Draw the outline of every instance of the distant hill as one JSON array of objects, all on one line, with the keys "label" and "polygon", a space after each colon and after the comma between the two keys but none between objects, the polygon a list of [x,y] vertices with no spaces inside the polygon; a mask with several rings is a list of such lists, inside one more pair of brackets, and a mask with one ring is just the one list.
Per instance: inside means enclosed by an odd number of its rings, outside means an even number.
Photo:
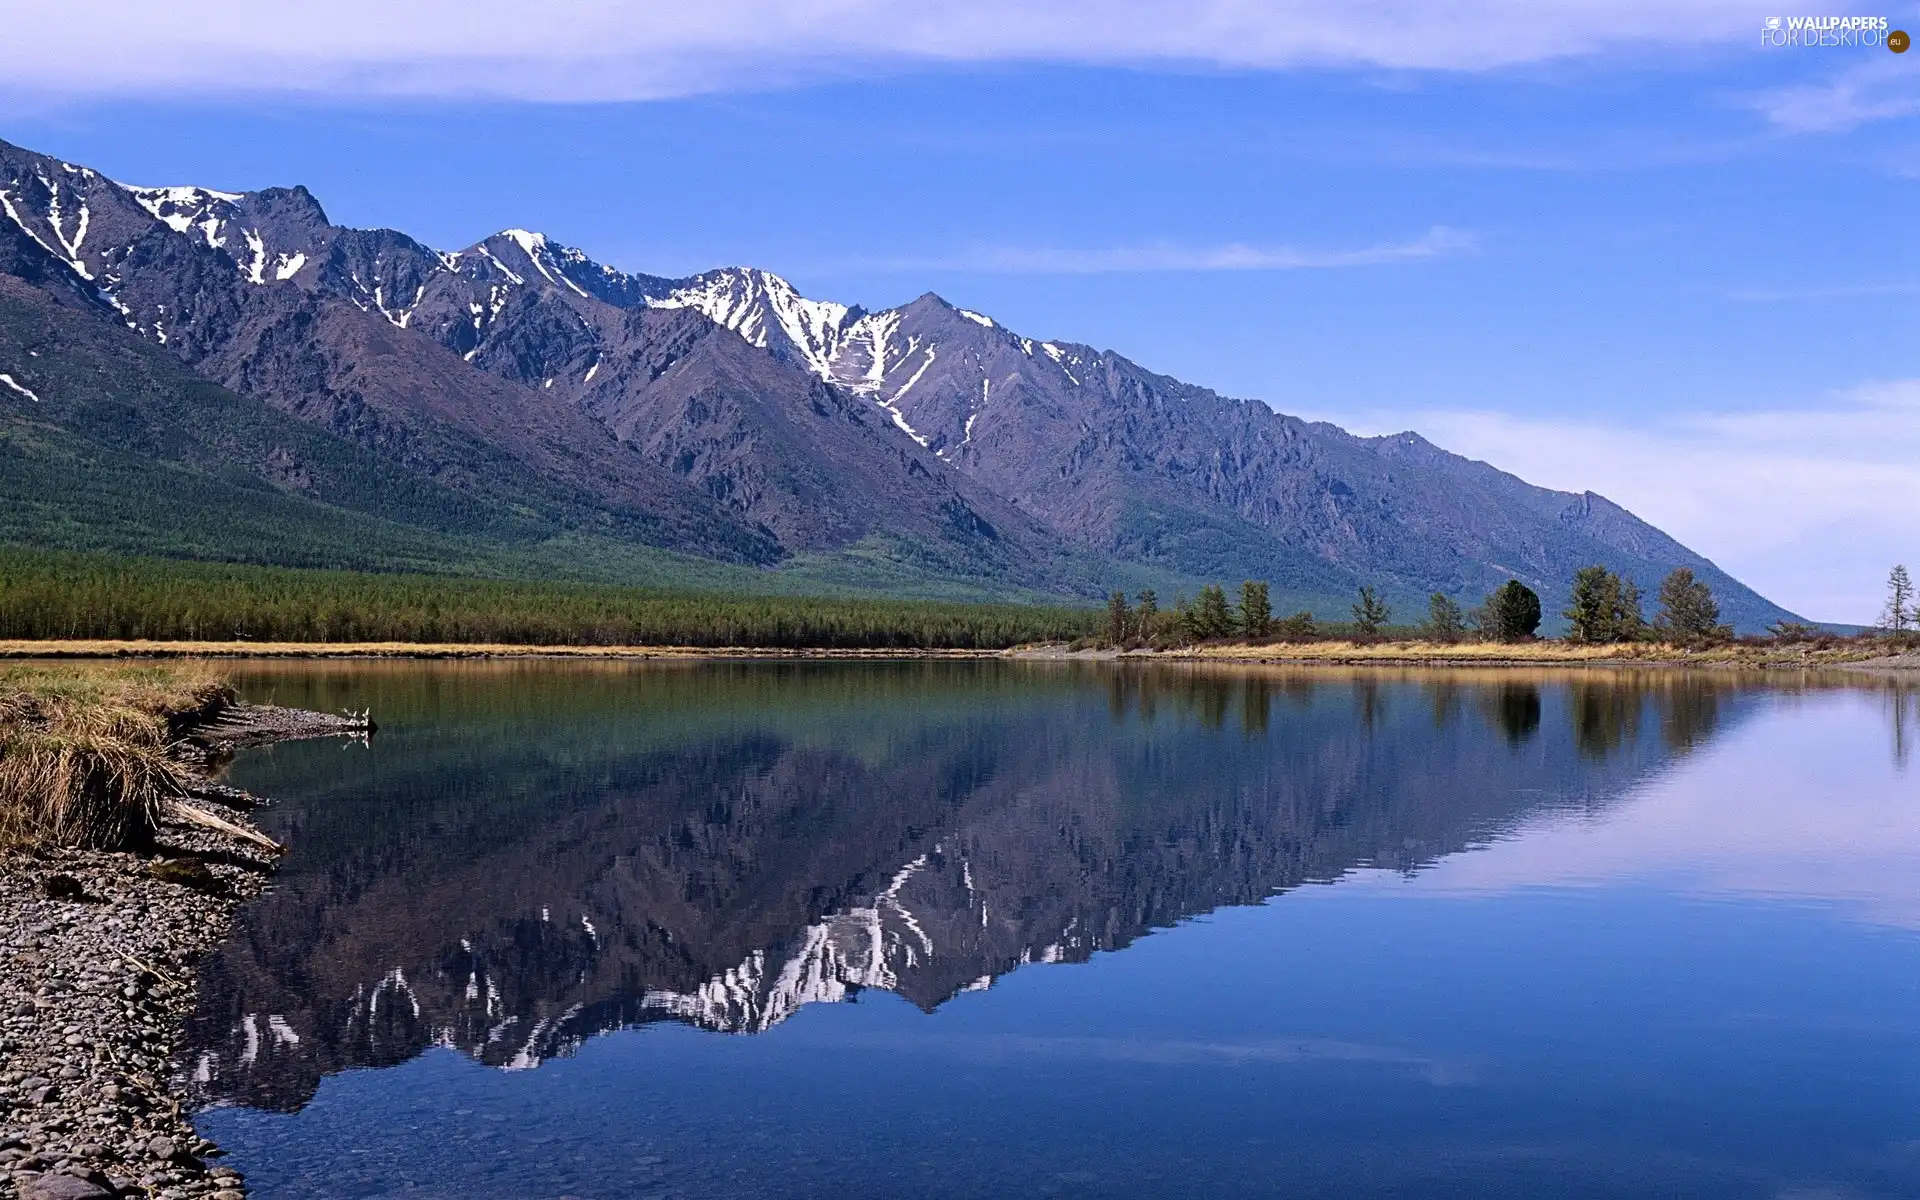
[{"label": "distant hill", "polygon": [[1470,604],[1510,576],[1530,584],[1556,612],[1575,568],[1599,561],[1652,587],[1671,568],[1687,565],[1713,585],[1728,618],[1747,630],[1793,616],[1601,495],[1551,492],[1407,434],[1367,439],[1155,374],[1108,350],[1029,338],[931,295],[880,313],[802,297],[778,275],[738,267],[680,280],[625,274],[537,233],[510,229],[459,252],[436,251],[399,232],[336,227],[304,187],[245,192],[123,186],[92,170],[0,144],[0,375],[0,492],[10,500],[0,537],[27,543],[294,564],[887,591],[906,594],[1099,596],[1111,587],[1186,590],[1203,581],[1271,580],[1277,606],[1340,617],[1358,585],[1379,586],[1406,616],[1437,590]]}]

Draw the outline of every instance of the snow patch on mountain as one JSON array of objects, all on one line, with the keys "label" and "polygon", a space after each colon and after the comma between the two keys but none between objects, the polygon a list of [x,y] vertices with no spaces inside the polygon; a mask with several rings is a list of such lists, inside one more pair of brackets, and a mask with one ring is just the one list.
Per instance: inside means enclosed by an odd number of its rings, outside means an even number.
[{"label": "snow patch on mountain", "polygon": [[786,280],[769,272],[747,268],[729,268],[696,277],[689,283],[662,296],[646,297],[649,308],[692,308],[743,337],[757,347],[792,353],[812,372],[827,380],[834,379],[833,364],[856,310],[834,302],[807,300]]},{"label": "snow patch on mountain", "polygon": [[65,250],[68,262],[82,278],[91,281],[93,277],[86,267],[80,249],[87,234],[90,217],[90,211],[83,199],[80,204],[74,233],[70,238],[62,231],[63,217],[59,182],[43,180],[49,191],[48,224],[55,238]]},{"label": "snow patch on mountain", "polygon": [[483,244],[475,247],[476,251],[516,285],[524,285],[526,281],[524,277],[509,268]]},{"label": "snow patch on mountain", "polygon": [[[839,351],[830,362],[829,381],[840,383],[859,394],[876,395],[885,385],[886,374],[890,367],[912,352],[913,344],[897,356],[893,356],[894,338],[898,331],[901,317],[894,310],[861,316],[849,326],[840,342]],[[859,357],[862,352],[866,356],[863,363]]]},{"label": "snow patch on mountain", "polygon": [[0,209],[4,209],[7,216],[30,238],[51,256],[59,258],[58,252],[36,233],[20,215],[14,203],[11,191],[7,189],[0,189]]},{"label": "snow patch on mountain", "polygon": [[147,187],[119,184],[143,209],[177,233],[186,234],[199,230],[199,239],[213,249],[224,249],[227,239],[223,231],[226,223],[236,214],[236,205],[245,198],[245,194],[191,186]]},{"label": "snow patch on mountain", "polygon": [[[589,261],[583,253],[551,242],[545,234],[521,229],[508,229],[499,234],[517,246],[535,272],[555,286],[563,286],[584,298],[589,294],[566,274],[567,259],[573,266]],[[515,283],[522,281],[516,276]]]},{"label": "snow patch on mountain", "polygon": [[22,384],[14,380],[10,374],[0,373],[0,384],[36,403],[40,402],[40,397]]},{"label": "snow patch on mountain", "polygon": [[251,253],[251,260],[241,266],[243,275],[253,284],[263,284],[267,253],[264,241],[258,230],[245,230],[242,235]]},{"label": "snow patch on mountain", "polygon": [[1078,356],[1071,355],[1061,347],[1051,342],[1045,342],[1041,344],[1042,350],[1059,366],[1073,384],[1077,386],[1082,382],[1074,375],[1070,364],[1079,364]]}]

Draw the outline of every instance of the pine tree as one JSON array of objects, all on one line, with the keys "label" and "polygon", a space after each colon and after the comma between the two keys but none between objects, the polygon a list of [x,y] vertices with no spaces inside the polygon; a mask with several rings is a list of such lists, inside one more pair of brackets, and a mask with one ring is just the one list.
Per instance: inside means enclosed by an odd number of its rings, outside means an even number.
[{"label": "pine tree", "polygon": [[1610,640],[1613,581],[1614,577],[1604,566],[1597,565],[1579,569],[1574,576],[1569,607],[1563,614],[1569,623],[1568,640],[1576,642],[1596,643]]},{"label": "pine tree", "polygon": [[1130,613],[1126,596],[1122,591],[1116,590],[1111,593],[1109,600],[1107,627],[1107,635],[1109,643],[1116,647],[1123,645],[1129,636],[1130,628]]},{"label": "pine tree", "polygon": [[1232,615],[1222,586],[1210,583],[1202,588],[1190,614],[1190,629],[1196,639],[1209,639],[1225,637],[1231,634],[1233,626]]},{"label": "pine tree", "polygon": [[1511,580],[1488,595],[1482,606],[1480,626],[1485,635],[1502,642],[1516,642],[1535,636],[1541,622],[1542,610],[1538,594],[1517,580]]},{"label": "pine tree", "polygon": [[1458,604],[1443,593],[1435,592],[1430,595],[1427,635],[1437,641],[1450,643],[1459,641],[1465,632],[1464,614]]},{"label": "pine tree", "polygon": [[1691,569],[1683,567],[1672,571],[1662,583],[1658,596],[1659,610],[1653,625],[1663,636],[1684,644],[1697,644],[1728,640],[1732,629],[1719,623],[1719,608],[1707,584],[1697,579]]},{"label": "pine tree", "polygon": [[1267,583],[1248,580],[1241,584],[1239,621],[1241,629],[1249,638],[1262,638],[1271,634],[1273,622]]},{"label": "pine tree", "polygon": [[1913,603],[1915,594],[1913,583],[1904,565],[1896,565],[1888,577],[1888,601],[1881,618],[1881,626],[1893,632],[1902,632],[1920,620]]},{"label": "pine tree", "polygon": [[1641,593],[1634,580],[1630,576],[1617,578],[1613,615],[1613,635],[1615,641],[1631,641],[1643,639],[1646,635],[1647,623],[1643,613]]},{"label": "pine tree", "polygon": [[1630,578],[1624,579],[1599,565],[1579,569],[1574,578],[1570,606],[1564,614],[1569,623],[1569,640],[1592,644],[1604,644],[1638,639],[1644,635],[1645,625],[1638,588]]},{"label": "pine tree", "polygon": [[1391,611],[1388,605],[1380,600],[1371,586],[1362,586],[1359,591],[1357,601],[1351,608],[1357,632],[1363,636],[1374,636],[1389,621]]},{"label": "pine tree", "polygon": [[1152,639],[1157,631],[1159,612],[1156,595],[1153,589],[1145,588],[1139,592],[1137,614],[1135,621],[1139,636],[1145,639]]}]

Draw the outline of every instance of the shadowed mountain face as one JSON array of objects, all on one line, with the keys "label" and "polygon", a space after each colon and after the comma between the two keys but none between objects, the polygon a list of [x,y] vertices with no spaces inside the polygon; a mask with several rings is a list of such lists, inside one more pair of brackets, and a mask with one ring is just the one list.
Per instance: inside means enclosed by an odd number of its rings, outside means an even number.
[{"label": "shadowed mountain face", "polygon": [[927,1010],[1029,964],[1081,961],[1220,906],[1249,904],[1365,866],[1409,871],[1485,841],[1546,806],[1598,806],[1708,738],[1744,701],[1730,681],[1605,673],[1550,682],[1499,672],[1480,677],[1025,669],[1003,664],[838,667],[812,664],[639,670],[541,666],[313,668],[247,679],[248,692],[325,708],[372,706],[383,728],[370,751],[304,744],[241,760],[237,782],[286,801],[263,814],[294,853],[204,974],[185,1062],[199,1097],[281,1109],[303,1105],[323,1075],[352,1066],[392,1064],[444,1043],[495,1066],[531,1067],[603,1030],[667,1019],[734,1034],[768,1030],[804,1006],[885,988]]},{"label": "shadowed mountain face", "polygon": [[[1342,615],[1355,586],[1371,582],[1406,609],[1437,589],[1471,603],[1512,575],[1539,590],[1554,612],[1576,567],[1602,562],[1650,586],[1673,567],[1689,566],[1714,587],[1730,620],[1749,630],[1791,616],[1604,497],[1548,491],[1405,434],[1369,440],[1155,374],[1110,351],[1025,337],[931,295],[880,313],[804,297],[777,275],[740,267],[677,280],[620,272],[536,233],[510,229],[457,253],[433,250],[398,232],[335,227],[306,189],[127,188],[92,171],[0,143],[0,274],[59,307],[104,362],[109,336],[162,348],[200,378],[311,425],[352,450],[488,505],[508,493],[557,531],[762,566],[795,557],[999,587],[1088,595],[1127,581],[1271,580],[1277,603]],[[61,372],[15,354],[0,367],[31,393],[57,392]],[[300,479],[299,460],[261,480]],[[12,394],[0,420],[20,419]]]}]

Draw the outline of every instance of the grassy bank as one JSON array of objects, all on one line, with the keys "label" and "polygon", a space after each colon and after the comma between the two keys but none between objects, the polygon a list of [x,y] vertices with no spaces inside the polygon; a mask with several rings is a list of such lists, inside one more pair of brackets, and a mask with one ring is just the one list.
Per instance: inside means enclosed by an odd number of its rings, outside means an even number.
[{"label": "grassy bank", "polygon": [[509,644],[539,646],[655,646],[865,649],[994,649],[1032,641],[1083,637],[1097,625],[1096,612],[1067,607],[779,596],[736,596],[586,584],[292,569],[0,548],[0,638],[311,643]]},{"label": "grassy bank", "polygon": [[150,839],[162,808],[183,794],[183,771],[167,752],[181,722],[219,707],[232,697],[222,677],[197,664],[84,664],[0,666],[0,848],[54,845],[100,849],[142,845]]}]

